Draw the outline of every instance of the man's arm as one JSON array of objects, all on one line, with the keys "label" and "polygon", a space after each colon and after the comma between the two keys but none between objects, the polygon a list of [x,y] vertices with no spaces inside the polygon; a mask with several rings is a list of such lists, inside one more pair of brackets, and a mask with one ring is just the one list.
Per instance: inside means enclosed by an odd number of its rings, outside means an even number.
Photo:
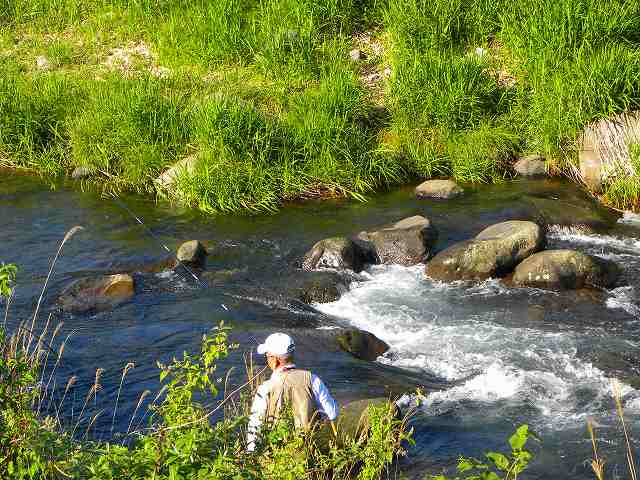
[{"label": "man's arm", "polygon": [[252,452],[255,448],[255,441],[267,409],[267,400],[268,386],[266,382],[261,385],[258,388],[251,407],[251,412],[248,423],[247,444],[247,451]]},{"label": "man's arm", "polygon": [[337,417],[339,412],[339,408],[326,386],[318,376],[312,374],[311,384],[312,382],[312,389],[319,411],[325,414],[329,420],[333,422]]}]

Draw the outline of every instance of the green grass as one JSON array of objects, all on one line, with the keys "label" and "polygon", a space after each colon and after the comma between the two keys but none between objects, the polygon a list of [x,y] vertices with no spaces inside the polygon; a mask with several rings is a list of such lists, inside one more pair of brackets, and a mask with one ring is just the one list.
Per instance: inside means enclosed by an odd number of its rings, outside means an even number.
[{"label": "green grass", "polygon": [[[0,153],[5,163],[32,168],[47,174],[68,173],[77,165],[89,166],[97,172],[92,181],[114,191],[156,192],[153,178],[182,157],[196,153],[201,160],[196,172],[179,180],[177,189],[157,193],[209,212],[270,211],[291,199],[344,194],[358,199],[385,186],[448,175],[464,182],[499,182],[510,175],[510,165],[519,153],[541,152],[562,172],[575,156],[572,147],[577,134],[589,121],[640,107],[640,6],[634,0],[561,0],[552,3],[529,0],[498,1],[390,0],[159,1],[153,0],[0,0]],[[370,54],[364,62],[351,62],[347,52],[356,46]],[[39,55],[48,60],[46,69],[35,66]],[[362,40],[367,33],[377,49]],[[365,80],[377,72],[377,81]]]}]

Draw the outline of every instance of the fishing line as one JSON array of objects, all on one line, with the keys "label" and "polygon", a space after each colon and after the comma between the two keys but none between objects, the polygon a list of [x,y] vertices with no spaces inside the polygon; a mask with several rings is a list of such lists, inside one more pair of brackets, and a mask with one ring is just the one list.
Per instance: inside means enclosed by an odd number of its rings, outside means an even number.
[{"label": "fishing line", "polygon": [[184,263],[178,259],[177,255],[164,243],[154,233],[143,221],[140,217],[133,212],[127,205],[112,193],[111,196],[116,204],[130,215],[152,238],[159,246],[176,259],[178,265],[182,266],[197,283],[202,287],[207,287],[207,284],[198,277],[193,270]]}]

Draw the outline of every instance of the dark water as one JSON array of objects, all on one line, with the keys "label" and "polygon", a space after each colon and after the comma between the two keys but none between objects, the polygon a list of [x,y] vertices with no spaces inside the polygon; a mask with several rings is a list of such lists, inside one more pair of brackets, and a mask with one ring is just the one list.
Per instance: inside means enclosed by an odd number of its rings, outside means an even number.
[{"label": "dark water", "polygon": [[[52,314],[52,324],[64,322],[58,338],[68,338],[63,361],[54,380],[58,395],[70,375],[79,377],[62,414],[77,415],[98,368],[104,368],[98,399],[87,414],[106,409],[96,424],[96,436],[104,438],[110,433],[110,418],[122,369],[129,361],[136,364],[126,378],[115,431],[124,431],[142,391],[158,389],[156,361],[198,349],[201,335],[224,319],[242,346],[224,365],[235,367],[233,380],[241,378],[242,355],[254,341],[279,328],[292,332],[299,345],[300,363],[322,375],[340,402],[388,394],[408,393],[421,384],[429,394],[414,423],[417,443],[404,467],[416,479],[454,464],[458,454],[477,455],[490,448],[502,448],[516,425],[527,422],[543,438],[534,448],[537,458],[527,478],[593,478],[586,463],[591,451],[585,426],[588,417],[596,421],[608,467],[626,477],[621,431],[615,418],[610,379],[620,377],[630,431],[640,432],[640,404],[639,319],[640,228],[622,224],[590,204],[570,185],[551,181],[521,182],[471,189],[467,196],[451,202],[417,202],[406,188],[379,196],[365,204],[340,201],[287,206],[278,215],[251,217],[210,217],[133,197],[123,199],[163,243],[175,249],[182,241],[197,238],[208,244],[211,251],[201,285],[179,271],[149,271],[149,266],[166,260],[158,243],[115,202],[59,185],[54,190],[35,178],[3,174],[0,184],[0,260],[20,265],[19,281],[9,320],[11,327],[30,315],[60,239],[74,224],[86,227],[65,246],[48,290],[39,326]],[[552,228],[550,246],[572,247],[615,260],[626,268],[621,286],[609,292],[548,293],[536,290],[506,288],[494,280],[475,286],[441,285],[424,278],[421,267],[378,266],[362,274],[339,301],[317,307],[323,314],[292,299],[292,292],[302,279],[294,264],[315,241],[325,237],[368,229],[415,214],[428,216],[440,231],[439,249],[474,234],[487,225],[506,219],[544,217],[553,224],[592,224],[599,233],[586,234],[570,228]],[[89,315],[64,314],[55,309],[55,299],[63,287],[75,279],[97,272],[133,271],[137,286],[134,300],[113,310]],[[361,362],[327,345],[322,328],[338,324],[351,324],[371,331],[392,345],[387,356],[376,363]]]}]

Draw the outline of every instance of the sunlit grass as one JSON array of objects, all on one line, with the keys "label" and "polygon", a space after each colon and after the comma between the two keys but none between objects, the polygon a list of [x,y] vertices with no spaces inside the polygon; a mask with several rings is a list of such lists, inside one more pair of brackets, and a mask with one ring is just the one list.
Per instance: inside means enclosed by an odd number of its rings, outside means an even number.
[{"label": "sunlit grass", "polygon": [[[633,0],[535,2],[531,0],[470,2],[437,0],[275,0],[271,2],[182,0],[174,2],[108,0],[0,0],[0,155],[12,163],[50,174],[67,173],[80,164],[98,172],[92,180],[110,190],[157,191],[152,179],[178,160],[197,151],[202,163],[194,176],[180,179],[178,188],[158,193],[210,212],[276,210],[284,200],[329,195],[348,195],[357,198],[391,184],[444,175],[471,182],[495,182],[507,177],[512,161],[522,152],[543,152],[558,172],[564,169],[577,134],[589,121],[640,107],[640,6]],[[380,47],[362,62],[351,62],[348,53],[363,35],[373,35]],[[618,206],[638,203],[634,188],[612,185],[608,197]]]}]

